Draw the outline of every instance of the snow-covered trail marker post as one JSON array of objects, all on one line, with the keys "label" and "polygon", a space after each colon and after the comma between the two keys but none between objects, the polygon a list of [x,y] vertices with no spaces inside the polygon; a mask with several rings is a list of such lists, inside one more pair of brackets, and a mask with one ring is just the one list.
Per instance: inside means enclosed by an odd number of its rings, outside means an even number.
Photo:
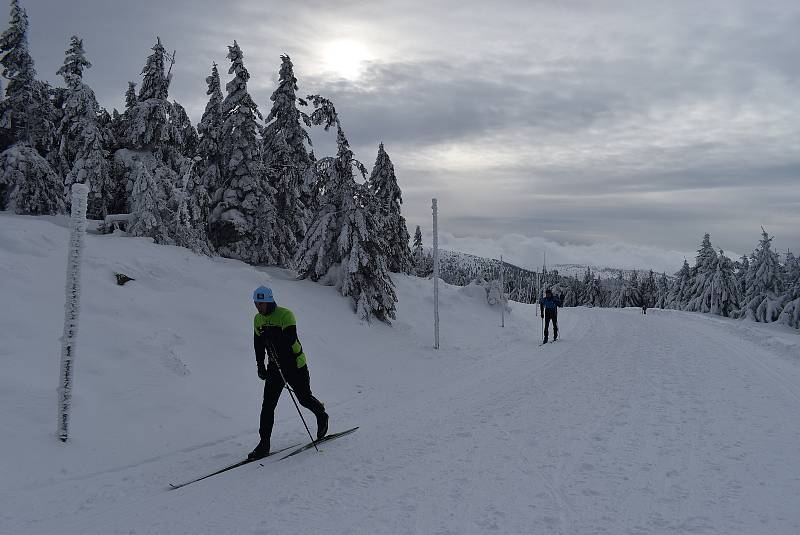
[{"label": "snow-covered trail marker post", "polygon": [[501,304],[501,327],[504,328],[504,320],[505,304],[504,297],[505,299],[504,286],[503,259],[503,256],[501,254],[500,259],[500,280],[501,296],[500,300]]},{"label": "snow-covered trail marker post", "polygon": [[438,299],[439,260],[438,257],[438,206],[437,199],[433,197],[432,202],[433,226],[433,270],[434,292],[434,315],[435,349],[439,349],[439,322]]},{"label": "snow-covered trail marker post", "polygon": [[58,422],[58,435],[61,442],[66,442],[68,436],[69,414],[71,402],[73,383],[73,365],[78,325],[80,302],[80,270],[86,224],[87,199],[89,188],[86,184],[76,183],[72,187],[71,230],[67,261],[65,314],[64,331],[61,339],[62,345],[58,394],[59,399]]}]

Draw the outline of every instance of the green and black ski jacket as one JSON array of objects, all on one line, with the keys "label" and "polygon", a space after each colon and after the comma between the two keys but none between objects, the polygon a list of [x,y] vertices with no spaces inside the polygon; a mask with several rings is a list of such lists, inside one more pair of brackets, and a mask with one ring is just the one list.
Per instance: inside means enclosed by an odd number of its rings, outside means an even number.
[{"label": "green and black ski jacket", "polygon": [[306,357],[297,336],[296,323],[294,315],[289,309],[282,307],[276,307],[274,311],[268,315],[256,314],[254,318],[254,346],[256,359],[258,366],[264,366],[265,352],[268,352],[269,356],[276,359],[282,368],[292,366],[299,368],[306,366]]}]

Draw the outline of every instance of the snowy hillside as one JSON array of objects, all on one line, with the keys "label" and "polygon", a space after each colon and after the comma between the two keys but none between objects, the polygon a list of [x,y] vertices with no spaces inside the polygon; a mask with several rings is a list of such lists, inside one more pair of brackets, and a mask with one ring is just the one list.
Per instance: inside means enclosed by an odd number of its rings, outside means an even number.
[{"label": "snowy hillside", "polygon": [[[440,262],[443,279],[457,285],[466,285],[476,277],[482,277],[486,279],[499,277],[499,271],[500,263],[499,259],[482,257],[458,251],[440,250]],[[556,273],[563,277],[576,277],[582,280],[588,267],[596,278],[603,280],[610,280],[615,279],[621,274],[628,280],[635,271],[640,278],[648,275],[648,270],[621,269],[602,266],[583,264],[555,264],[546,266],[548,273],[552,276]],[[536,280],[537,273],[542,271],[541,265],[529,268],[519,266],[504,260],[505,278],[516,278],[522,281]],[[425,251],[428,256],[432,256],[432,249],[428,247]],[[667,274],[668,278],[672,278],[673,274]]]},{"label": "snowy hillside", "polygon": [[[503,329],[482,288],[443,285],[441,298],[442,350],[433,350],[431,280],[394,275],[399,301],[394,326],[362,323],[335,289],[296,279],[286,270],[254,268],[233,260],[195,256],[189,250],[116,235],[88,235],[84,254],[82,308],[76,360],[72,437],[66,445],[56,439],[56,387],[63,313],[67,231],[65,219],[24,217],[0,213],[0,362],[0,423],[5,431],[0,447],[0,534],[295,533],[649,533],[790,534],[800,532],[800,428],[796,416],[800,399],[800,340],[796,330],[676,311],[650,311],[646,316],[633,309],[562,309],[560,341],[539,348],[540,324],[532,306],[513,303]],[[167,486],[236,461],[255,445],[263,382],[257,378],[252,346],[252,288],[270,284],[280,304],[293,309],[308,358],[314,394],[327,404],[332,432],[359,425],[358,433],[283,461],[271,458],[172,492]],[[305,430],[285,393],[278,407],[273,442],[275,448],[304,441]],[[122,272],[137,280],[118,287],[113,272]]]}]

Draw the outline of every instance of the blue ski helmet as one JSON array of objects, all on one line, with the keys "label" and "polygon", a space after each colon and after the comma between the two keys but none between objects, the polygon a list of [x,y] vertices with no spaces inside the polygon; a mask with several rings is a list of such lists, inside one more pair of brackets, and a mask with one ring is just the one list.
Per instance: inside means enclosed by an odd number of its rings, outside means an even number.
[{"label": "blue ski helmet", "polygon": [[258,302],[275,303],[272,291],[269,287],[261,286],[254,291],[253,296],[253,302]]}]

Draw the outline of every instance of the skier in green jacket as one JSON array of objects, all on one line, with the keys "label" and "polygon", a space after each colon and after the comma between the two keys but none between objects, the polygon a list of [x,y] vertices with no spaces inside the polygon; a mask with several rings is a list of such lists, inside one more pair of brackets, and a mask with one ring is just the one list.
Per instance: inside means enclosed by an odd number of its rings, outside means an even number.
[{"label": "skier in green jacket", "polygon": [[[248,455],[248,459],[257,459],[268,455],[270,450],[270,440],[274,419],[274,411],[284,387],[288,383],[300,404],[313,412],[317,421],[317,441],[327,434],[329,418],[322,403],[312,395],[306,357],[297,336],[295,317],[289,309],[277,306],[270,288],[262,286],[253,291],[253,299],[257,312],[254,319],[254,345],[258,377],[265,381],[264,392],[260,421],[260,442],[252,452]],[[270,361],[265,366],[265,352]]]}]

